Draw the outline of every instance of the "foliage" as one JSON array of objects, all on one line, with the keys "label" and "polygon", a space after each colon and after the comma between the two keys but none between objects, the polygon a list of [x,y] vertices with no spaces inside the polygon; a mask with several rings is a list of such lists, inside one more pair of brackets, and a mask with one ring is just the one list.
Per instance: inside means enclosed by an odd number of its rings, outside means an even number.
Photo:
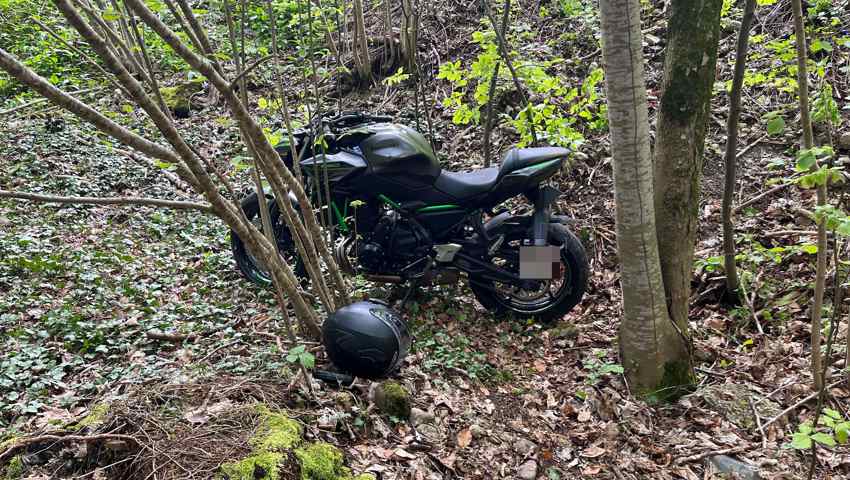
[{"label": "foliage", "polygon": [[[189,212],[174,212],[145,208],[107,209],[89,206],[35,205],[0,199],[0,217],[9,222],[0,227],[0,314],[0,348],[9,353],[0,358],[0,428],[20,415],[37,413],[47,405],[66,409],[100,393],[105,385],[131,377],[135,379],[168,378],[177,374],[222,372],[280,376],[288,371],[285,353],[266,343],[248,356],[224,356],[210,365],[194,364],[185,370],[163,353],[175,350],[173,344],[146,339],[147,330],[189,334],[216,329],[220,334],[214,342],[250,341],[250,334],[236,330],[228,323],[263,314],[274,303],[271,294],[240,281],[233,268],[225,227],[215,217]],[[21,190],[61,192],[68,195],[113,196],[128,191],[144,191],[149,195],[166,199],[174,193],[166,181],[158,182],[149,170],[118,155],[76,124],[67,121],[57,133],[38,128],[17,134],[16,141],[0,145],[0,185],[13,185],[14,179],[27,179]],[[208,346],[204,341],[182,346],[188,355],[198,354]],[[90,138],[94,143],[86,146],[80,138]]]},{"label": "foliage", "polygon": [[762,119],[766,122],[766,130],[769,135],[773,136],[780,135],[784,132],[786,124],[784,118],[779,111],[772,111],[763,115]]},{"label": "foliage", "polygon": [[818,123],[824,123],[832,127],[836,127],[840,125],[842,121],[837,103],[833,96],[833,90],[830,84],[825,82],[822,88],[815,97],[812,106],[812,121]]},{"label": "foliage", "polygon": [[848,440],[848,432],[850,432],[850,421],[844,419],[841,413],[832,409],[826,408],[821,416],[818,423],[824,427],[819,431],[815,431],[811,422],[804,422],[799,425],[797,431],[793,434],[790,446],[795,449],[802,450],[812,449],[813,441],[826,446],[833,447],[837,444],[846,444]]},{"label": "foliage", "polygon": [[[299,57],[305,57],[312,51],[325,48],[320,43],[326,31],[334,31],[336,23],[332,20],[340,13],[333,6],[318,6],[309,2],[304,2],[297,0],[272,0],[272,5],[276,22],[275,27],[280,48],[297,47]],[[258,55],[268,55],[271,51],[271,43],[272,27],[267,6],[265,1],[259,2],[249,2],[246,15],[249,29],[255,41],[246,46],[246,52],[249,56]]]},{"label": "foliage", "polygon": [[403,67],[400,67],[395,74],[385,78],[383,81],[384,85],[391,86],[398,85],[409,79],[410,74],[404,72]]},{"label": "foliage", "polygon": [[819,165],[819,161],[832,156],[833,152],[832,148],[828,146],[822,146],[809,149],[802,149],[797,153],[796,172],[806,173],[795,180],[801,187],[806,189],[831,183],[836,183],[842,181],[843,177],[840,168]]},{"label": "foliage", "polygon": [[[90,74],[86,65],[76,54],[57,41],[30,19],[37,19],[48,26],[66,41],[72,41],[73,36],[70,29],[63,27],[60,20],[61,16],[52,8],[43,8],[42,2],[27,0],[0,0],[0,44],[6,50],[22,59],[26,65],[32,68],[56,86],[64,88],[82,88],[99,85]],[[21,92],[20,84],[11,81],[5,72],[0,72],[0,100]]]},{"label": "foliage", "polygon": [[[549,73],[564,60],[556,58],[545,60],[522,58],[517,52],[511,52],[512,61],[520,81],[530,92],[533,99],[530,105],[521,105],[516,114],[506,118],[520,135],[520,145],[527,145],[533,140],[528,122],[530,118],[539,137],[546,143],[577,149],[585,139],[580,130],[601,130],[607,128],[607,106],[600,93],[603,74],[601,68],[592,70],[580,87],[569,87],[560,76]],[[442,64],[437,78],[447,80],[453,87],[451,94],[443,100],[443,105],[453,112],[452,122],[462,125],[483,123],[482,113],[490,100],[489,89],[496,64],[502,61],[496,41],[496,36],[492,29],[473,31],[472,40],[479,48],[479,53],[468,68],[464,68],[461,60]],[[509,69],[500,68],[494,102],[513,90],[514,86]]]},{"label": "foliage", "polygon": [[443,331],[431,331],[421,328],[416,330],[417,341],[414,346],[414,351],[427,351],[426,355],[422,365],[426,370],[456,369],[463,370],[470,378],[486,380],[494,375],[494,368],[486,362],[486,354],[473,350],[472,342],[466,335],[451,335]]},{"label": "foliage", "polygon": [[610,362],[605,358],[607,351],[600,349],[594,349],[593,353],[583,360],[583,366],[587,373],[585,383],[592,386],[597,384],[603,378],[611,374],[623,374],[624,370],[622,366],[618,364]]},{"label": "foliage", "polygon": [[309,369],[313,367],[315,363],[315,357],[307,350],[305,345],[299,345],[290,349],[286,357],[287,362],[292,363],[298,363],[305,368]]},{"label": "foliage", "polygon": [[561,14],[569,18],[581,18],[586,22],[592,22],[596,18],[596,13],[593,2],[586,0],[558,0],[558,9]]}]

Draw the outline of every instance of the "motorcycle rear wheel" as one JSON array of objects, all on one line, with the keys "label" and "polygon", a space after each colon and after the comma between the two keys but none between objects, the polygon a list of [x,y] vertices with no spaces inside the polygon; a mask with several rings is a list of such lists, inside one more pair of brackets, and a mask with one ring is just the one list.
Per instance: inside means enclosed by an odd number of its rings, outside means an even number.
[{"label": "motorcycle rear wheel", "polygon": [[[299,278],[304,279],[308,276],[303,262],[298,254],[289,229],[280,216],[279,210],[275,200],[271,195],[266,195],[272,227],[275,234],[278,250],[285,260],[294,270],[295,275]],[[267,286],[271,284],[271,278],[265,266],[248,251],[243,241],[235,232],[231,231],[231,249],[238,268],[244,277],[251,282],[261,286]],[[263,231],[263,227],[260,212],[260,207],[257,194],[253,192],[240,203],[247,217],[257,228]]]},{"label": "motorcycle rear wheel", "polygon": [[[555,280],[531,282],[540,288],[536,291],[524,290],[514,286],[501,285],[489,280],[470,278],[470,287],[477,299],[486,309],[499,315],[512,314],[519,318],[534,318],[545,324],[555,323],[580,303],[585,293],[589,272],[589,267],[585,251],[579,239],[563,225],[552,223],[549,228],[548,241],[550,245],[559,246],[562,275],[559,286],[555,284]],[[497,227],[497,231],[487,232],[491,235],[505,235],[502,244],[491,260],[502,268],[518,273],[519,246],[529,233],[526,227],[514,224]],[[557,286],[555,293],[550,290],[552,286]]]}]

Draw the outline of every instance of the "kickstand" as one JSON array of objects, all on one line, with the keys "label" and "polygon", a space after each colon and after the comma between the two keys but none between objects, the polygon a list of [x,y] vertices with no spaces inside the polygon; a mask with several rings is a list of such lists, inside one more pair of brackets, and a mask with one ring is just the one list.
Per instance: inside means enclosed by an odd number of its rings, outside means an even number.
[{"label": "kickstand", "polygon": [[415,288],[419,286],[419,281],[411,281],[403,297],[400,307],[401,310],[405,310],[404,309],[411,296]]}]

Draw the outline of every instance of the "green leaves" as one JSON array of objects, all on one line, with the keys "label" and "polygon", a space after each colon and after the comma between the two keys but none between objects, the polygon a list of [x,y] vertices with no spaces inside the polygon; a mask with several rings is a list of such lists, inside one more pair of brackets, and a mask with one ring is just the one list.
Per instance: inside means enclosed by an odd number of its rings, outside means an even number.
[{"label": "green leaves", "polygon": [[802,450],[806,450],[811,448],[812,444],[812,440],[810,436],[805,433],[798,432],[793,434],[792,439],[791,446],[795,449]]},{"label": "green leaves", "polygon": [[829,41],[827,41],[820,39],[816,39],[810,44],[810,49],[812,53],[817,53],[821,51],[830,52],[834,49],[832,45]]},{"label": "green leaves", "polygon": [[816,147],[809,149],[801,149],[797,154],[796,172],[810,172],[795,181],[803,188],[811,188],[829,183],[834,183],[842,181],[842,175],[840,169],[832,167],[818,167],[818,161],[833,155],[833,151],[831,147],[826,146],[822,147]]},{"label": "green leaves", "polygon": [[383,81],[384,84],[388,86],[398,85],[410,78],[410,74],[404,73],[404,68],[400,67],[395,74],[385,78]]},{"label": "green leaves", "polygon": [[817,223],[825,223],[826,230],[834,231],[838,234],[844,236],[850,236],[850,217],[843,211],[831,205],[825,205],[816,207],[814,214]]},{"label": "green leaves", "polygon": [[459,86],[465,86],[468,82],[465,77],[465,72],[461,66],[461,60],[454,62],[447,62],[441,65],[437,77],[439,79],[444,79]]},{"label": "green leaves", "polygon": [[102,18],[107,21],[116,21],[121,18],[121,14],[115,10],[112,6],[110,6],[102,12]]},{"label": "green leaves", "polygon": [[826,123],[834,127],[840,126],[842,120],[837,103],[834,99],[832,86],[828,83],[824,83],[823,87],[814,99],[812,107],[812,121],[819,123]]},{"label": "green leaves", "polygon": [[768,135],[774,136],[779,135],[783,133],[785,129],[785,121],[780,112],[774,111],[768,113],[763,116],[763,120],[767,121],[766,122],[766,128]]},{"label": "green leaves", "polygon": [[839,444],[846,444],[848,440],[848,432],[850,432],[850,421],[846,421],[843,417],[841,413],[833,409],[825,408],[819,419],[819,423],[824,427],[829,429],[829,431],[814,431],[812,424],[809,422],[805,422],[799,425],[797,431],[793,434],[790,446],[795,449],[803,450],[812,448],[813,442],[830,447],[834,447]]},{"label": "green leaves", "polygon": [[811,439],[823,445],[832,447],[836,445],[835,440],[832,435],[820,432],[811,435]]},{"label": "green leaves", "polygon": [[292,364],[299,363],[305,368],[310,369],[314,367],[315,363],[315,358],[313,354],[307,351],[305,345],[299,345],[290,349],[286,357],[286,361]]}]

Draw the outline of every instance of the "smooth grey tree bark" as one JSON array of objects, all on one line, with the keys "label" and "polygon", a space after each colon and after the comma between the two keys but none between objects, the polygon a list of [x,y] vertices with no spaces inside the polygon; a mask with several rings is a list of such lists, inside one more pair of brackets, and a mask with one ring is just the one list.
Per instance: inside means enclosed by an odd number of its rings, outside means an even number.
[{"label": "smooth grey tree bark", "polygon": [[614,161],[617,239],[623,297],[623,312],[619,334],[621,361],[633,392],[639,395],[664,397],[690,373],[689,353],[670,319],[665,299],[655,222],[653,178],[640,23],[640,6],[638,0],[600,0],[603,53],[603,66],[605,71],[611,144]]}]

